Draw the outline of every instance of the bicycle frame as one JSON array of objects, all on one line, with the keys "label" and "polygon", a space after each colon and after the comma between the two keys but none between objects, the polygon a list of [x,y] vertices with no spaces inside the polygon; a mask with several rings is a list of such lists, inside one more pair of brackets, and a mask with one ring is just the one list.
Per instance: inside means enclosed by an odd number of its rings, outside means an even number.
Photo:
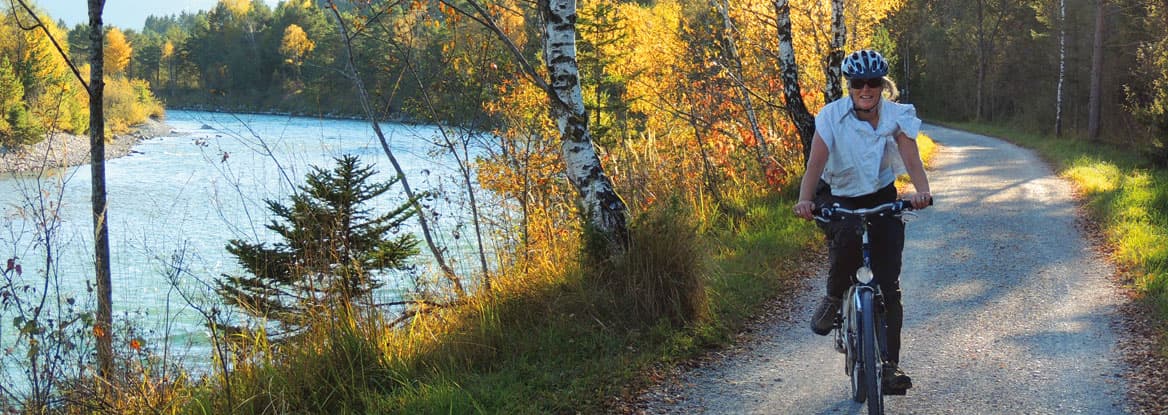
[{"label": "bicycle frame", "polygon": [[[845,372],[851,379],[852,397],[855,402],[867,402],[869,414],[883,414],[883,394],[882,375],[884,364],[887,360],[886,326],[884,322],[883,296],[871,270],[871,250],[869,236],[869,223],[871,218],[889,215],[899,217],[913,209],[908,201],[899,200],[873,208],[852,210],[836,207],[820,207],[816,218],[827,223],[839,214],[839,219],[849,219],[849,216],[859,220],[861,239],[862,264],[853,277],[853,282],[844,297],[840,312],[836,318],[835,348],[845,354]],[[865,336],[873,337],[870,341]]]},{"label": "bicycle frame", "polygon": [[[837,318],[838,326],[836,333],[837,350],[842,348],[845,353],[845,373],[851,378],[852,398],[857,402],[863,402],[875,399],[882,400],[883,391],[880,379],[881,373],[871,373],[881,371],[887,358],[886,351],[886,329],[883,318],[883,296],[871,272],[871,253],[868,228],[869,222],[869,215],[858,215],[861,229],[861,241],[862,265],[853,277],[853,283],[846,292],[840,314]],[[862,347],[863,339],[862,335],[864,314],[869,314],[874,321],[876,338],[875,344],[878,361],[866,364]],[[874,413],[882,413],[883,401],[879,402],[868,402],[869,406],[878,408]],[[867,377],[873,377],[877,380],[868,385]],[[868,394],[868,389],[874,386],[877,390]]]}]

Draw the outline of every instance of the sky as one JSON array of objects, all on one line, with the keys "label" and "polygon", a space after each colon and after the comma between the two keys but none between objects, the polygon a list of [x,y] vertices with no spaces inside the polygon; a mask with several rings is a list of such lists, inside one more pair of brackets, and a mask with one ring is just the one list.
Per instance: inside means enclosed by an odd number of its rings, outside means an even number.
[{"label": "sky", "polygon": [[[115,26],[124,29],[142,30],[146,19],[149,15],[162,16],[177,14],[184,11],[193,13],[199,10],[209,10],[217,4],[219,0],[106,0],[103,15],[103,24]],[[78,23],[88,23],[88,0],[31,0],[43,10],[47,11],[54,21],[63,20],[67,23],[66,29],[71,28]],[[278,0],[263,0],[274,8]]]}]

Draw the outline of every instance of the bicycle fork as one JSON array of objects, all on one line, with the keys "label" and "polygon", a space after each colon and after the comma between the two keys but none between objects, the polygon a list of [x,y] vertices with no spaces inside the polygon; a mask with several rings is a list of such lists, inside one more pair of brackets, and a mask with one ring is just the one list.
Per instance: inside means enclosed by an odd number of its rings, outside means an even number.
[{"label": "bicycle fork", "polygon": [[[883,295],[872,271],[871,264],[870,242],[868,228],[868,221],[866,218],[861,222],[862,230],[862,242],[861,246],[863,267],[858,272],[867,272],[868,274],[866,285],[873,291],[873,310],[863,310],[866,312],[870,312],[876,320],[877,345],[879,349],[881,363],[888,362],[889,358],[887,351],[887,324],[884,317],[885,307]],[[857,294],[855,300],[860,299]]]}]

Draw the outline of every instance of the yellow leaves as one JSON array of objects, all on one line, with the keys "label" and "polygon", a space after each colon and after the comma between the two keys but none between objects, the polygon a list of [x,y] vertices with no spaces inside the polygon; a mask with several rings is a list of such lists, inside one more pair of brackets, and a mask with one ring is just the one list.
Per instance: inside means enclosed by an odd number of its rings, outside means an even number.
[{"label": "yellow leaves", "polygon": [[845,21],[847,25],[848,41],[844,52],[870,47],[875,28],[880,26],[879,22],[904,4],[904,0],[875,0],[877,1],[853,2],[845,2]]},{"label": "yellow leaves", "polygon": [[167,40],[164,44],[161,49],[161,58],[165,60],[172,58],[174,56],[175,48],[171,40]]},{"label": "yellow leaves", "polygon": [[111,77],[106,80],[104,99],[104,110],[106,117],[106,125],[112,133],[120,134],[126,132],[133,126],[143,122],[149,117],[163,114],[163,108],[153,96],[146,81],[139,79],[128,79],[124,77]]},{"label": "yellow leaves", "polygon": [[251,10],[252,5],[250,0],[220,0],[220,4],[221,4],[236,17],[242,17],[247,15]]},{"label": "yellow leaves", "polygon": [[631,3],[622,4],[617,11],[626,21],[625,28],[628,35],[627,43],[620,46],[617,60],[607,69],[618,77],[630,80],[624,98],[631,110],[643,113],[656,113],[655,101],[663,91],[676,91],[682,89],[680,83],[685,81],[685,77],[676,73],[676,68],[683,65],[680,61],[686,59],[685,46],[677,30],[681,25],[681,7],[676,1],[659,1],[651,7],[644,7]]},{"label": "yellow leaves", "polygon": [[[85,128],[84,122],[74,121],[73,112],[84,109],[87,98],[82,88],[67,66],[65,60],[52,44],[45,32],[60,40],[67,39],[67,34],[55,24],[49,16],[41,14],[44,30],[39,29],[28,31],[21,30],[14,19],[30,24],[31,18],[21,12],[0,14],[0,54],[8,58],[17,75],[26,82],[22,97],[32,118],[31,124],[44,128],[53,128],[74,131]],[[61,47],[68,53],[68,43],[61,43]]]},{"label": "yellow leaves", "polygon": [[104,48],[104,55],[103,60],[105,73],[112,76],[121,74],[124,72],[130,61],[132,53],[132,47],[122,32],[118,28],[114,27],[107,31]]},{"label": "yellow leaves", "polygon": [[287,60],[291,64],[298,66],[302,63],[304,58],[315,48],[315,43],[307,37],[306,32],[299,26],[295,24],[291,24],[285,29],[279,51]]},{"label": "yellow leaves", "polygon": [[527,36],[527,31],[525,27],[527,23],[522,13],[516,12],[521,8],[511,0],[506,2],[494,3],[488,6],[490,11],[496,18],[496,22],[500,29],[511,38],[514,43],[522,50],[528,41]]}]

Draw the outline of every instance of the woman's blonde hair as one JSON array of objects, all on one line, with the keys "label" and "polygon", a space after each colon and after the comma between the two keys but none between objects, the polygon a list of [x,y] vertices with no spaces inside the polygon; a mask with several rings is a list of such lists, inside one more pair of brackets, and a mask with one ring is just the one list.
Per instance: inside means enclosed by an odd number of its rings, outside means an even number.
[{"label": "woman's blonde hair", "polygon": [[888,76],[886,75],[881,77],[883,86],[883,94],[885,98],[892,101],[896,101],[899,97],[899,91],[895,82]]}]

